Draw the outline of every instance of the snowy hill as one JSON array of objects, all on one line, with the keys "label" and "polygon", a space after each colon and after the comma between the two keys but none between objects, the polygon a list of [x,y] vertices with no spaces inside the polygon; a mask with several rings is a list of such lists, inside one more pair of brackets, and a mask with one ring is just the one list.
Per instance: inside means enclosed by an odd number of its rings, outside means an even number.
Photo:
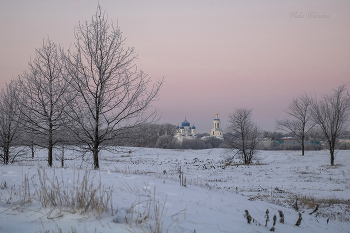
[{"label": "snowy hill", "polygon": [[[65,169],[59,168],[59,161],[55,161],[54,168],[48,168],[45,160],[46,150],[38,151],[34,160],[28,157],[19,158],[17,163],[1,167],[0,180],[0,232],[61,232],[99,232],[153,232],[157,227],[164,232],[269,232],[273,224],[273,215],[278,216],[274,232],[350,232],[350,182],[350,151],[339,151],[336,156],[336,165],[331,168],[328,151],[312,151],[303,156],[297,151],[260,151],[256,165],[241,165],[237,159],[235,164],[227,165],[225,161],[225,151],[221,149],[197,150],[171,150],[140,148],[126,148],[133,152],[114,154],[102,151],[100,159],[100,171],[92,170],[92,158],[87,156],[83,157],[73,151],[66,151]],[[99,196],[102,192],[106,192],[106,197],[110,197],[108,211],[98,216],[93,212],[81,213],[68,211],[66,207],[43,207],[35,196],[35,190],[39,191],[40,177],[46,177],[47,187],[65,186],[67,190],[80,184],[84,174],[88,174],[88,181],[96,186],[101,185],[94,195]],[[249,224],[244,216],[246,209],[254,220]],[[294,226],[298,218],[298,212],[302,213],[302,220],[300,226]],[[284,213],[284,224],[280,222],[278,210]],[[33,196],[24,201],[24,190]],[[269,209],[269,221],[265,227],[266,222],[265,211]],[[180,185],[180,170],[183,177],[183,185]],[[319,207],[313,214],[309,215],[316,207],[318,203]]]}]

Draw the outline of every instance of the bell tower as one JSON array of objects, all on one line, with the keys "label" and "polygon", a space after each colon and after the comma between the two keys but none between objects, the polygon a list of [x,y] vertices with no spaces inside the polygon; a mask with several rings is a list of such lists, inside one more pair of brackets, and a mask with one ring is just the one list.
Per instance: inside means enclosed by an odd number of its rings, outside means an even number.
[{"label": "bell tower", "polygon": [[215,114],[215,119],[213,119],[213,127],[210,134],[211,137],[223,137],[223,132],[221,128],[220,129],[221,125],[220,120],[218,117],[218,113]]}]

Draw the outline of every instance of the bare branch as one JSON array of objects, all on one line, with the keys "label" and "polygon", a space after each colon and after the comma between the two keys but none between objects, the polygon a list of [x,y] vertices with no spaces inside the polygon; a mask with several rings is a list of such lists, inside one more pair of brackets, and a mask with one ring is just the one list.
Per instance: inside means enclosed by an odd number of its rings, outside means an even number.
[{"label": "bare branch", "polygon": [[228,120],[229,124],[226,130],[231,136],[229,144],[230,148],[234,155],[239,154],[245,164],[250,164],[252,161],[259,148],[259,138],[261,134],[261,130],[257,127],[256,123],[251,120],[252,110],[244,109],[236,109],[234,113],[230,115]]},{"label": "bare branch", "polygon": [[150,105],[156,98],[162,84],[162,80],[151,86],[151,79],[146,76],[142,71],[138,71],[134,63],[137,56],[134,52],[133,48],[124,49],[124,39],[119,28],[110,25],[106,16],[102,11],[100,6],[98,6],[96,13],[90,22],[86,22],[77,26],[75,36],[77,40],[75,44],[75,51],[68,51],[63,55],[64,59],[65,68],[67,72],[66,80],[78,94],[75,99],[70,103],[69,108],[68,115],[71,121],[69,128],[79,141],[80,147],[84,150],[89,150],[93,153],[94,159],[94,167],[99,168],[98,156],[100,150],[105,149],[114,141],[118,138],[127,137],[126,132],[131,133],[131,129],[136,130],[153,118],[155,112],[147,114],[146,110],[150,107]]},{"label": "bare branch", "polygon": [[0,148],[3,150],[0,154],[0,158],[2,158],[4,164],[7,164],[15,159],[16,156],[18,155],[14,146],[18,145],[19,141],[21,138],[23,132],[19,123],[18,117],[19,117],[17,97],[18,93],[17,83],[15,81],[11,81],[9,85],[8,83],[5,88],[1,90],[0,95]]},{"label": "bare branch", "polygon": [[331,95],[325,95],[322,99],[313,101],[312,104],[312,116],[313,120],[320,128],[328,143],[331,157],[331,165],[334,165],[335,150],[339,145],[339,139],[346,136],[346,131],[349,126],[350,103],[350,99],[346,89],[346,85],[341,85],[336,89],[335,89]]},{"label": "bare branch", "polygon": [[277,124],[276,129],[284,131],[290,134],[295,138],[296,138],[302,149],[302,155],[304,155],[305,147],[305,141],[307,136],[310,131],[316,124],[312,121],[310,111],[312,100],[306,93],[298,98],[294,98],[287,111],[285,112],[293,119],[276,120]]},{"label": "bare branch", "polygon": [[18,78],[20,92],[19,99],[21,119],[23,125],[27,131],[36,135],[39,139],[40,146],[48,149],[48,160],[49,166],[52,166],[53,147],[61,140],[62,127],[64,126],[66,105],[70,95],[71,95],[69,83],[63,78],[65,75],[62,63],[57,46],[48,39],[43,42],[42,48],[36,48],[36,56],[29,64],[30,69]]}]

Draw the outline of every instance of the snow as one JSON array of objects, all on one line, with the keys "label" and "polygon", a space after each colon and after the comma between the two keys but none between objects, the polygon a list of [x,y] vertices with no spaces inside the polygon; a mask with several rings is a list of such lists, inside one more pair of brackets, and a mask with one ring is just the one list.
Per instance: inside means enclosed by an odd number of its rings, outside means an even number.
[{"label": "snow", "polygon": [[[29,156],[19,158],[16,163],[1,167],[0,178],[0,232],[44,232],[50,230],[58,233],[60,228],[65,232],[73,231],[82,232],[148,232],[147,227],[124,221],[132,216],[135,221],[140,214],[142,215],[148,203],[156,201],[158,207],[164,208],[164,219],[163,232],[244,232],[271,232],[273,214],[277,214],[276,232],[350,232],[349,200],[350,196],[350,151],[339,151],[336,155],[336,166],[330,166],[330,157],[327,151],[309,151],[302,157],[300,151],[261,151],[258,155],[258,163],[249,166],[241,165],[237,159],[235,165],[225,166],[225,151],[221,149],[195,150],[169,150],[145,148],[125,148],[129,153],[113,154],[109,152],[100,152],[100,170],[92,170],[92,156],[81,157],[74,151],[66,151],[65,168],[60,168],[60,162],[55,160],[53,168],[47,167],[45,159],[47,152],[39,149],[33,161]],[[45,172],[52,181],[56,176],[58,181],[71,185],[88,170],[90,174],[89,178],[97,185],[100,179],[106,189],[112,191],[113,214],[105,213],[98,217],[92,213],[80,214],[52,208],[43,208],[38,202],[22,205],[15,199],[8,200],[13,189],[20,187],[26,175],[30,181],[30,189],[34,190],[34,183],[38,181],[38,171]],[[295,226],[299,213],[291,207],[297,197],[300,201],[304,198],[325,199],[344,200],[345,204],[320,205],[317,217],[315,214],[309,215],[314,209],[299,204],[303,219],[299,227]],[[248,224],[244,216],[246,209],[255,220],[255,223]],[[180,166],[186,180],[186,186],[180,186],[179,175]],[[279,223],[278,210],[282,210],[285,217],[285,224]],[[265,228],[265,212],[267,208],[270,213],[270,220]],[[5,182],[7,187],[3,187]]]}]

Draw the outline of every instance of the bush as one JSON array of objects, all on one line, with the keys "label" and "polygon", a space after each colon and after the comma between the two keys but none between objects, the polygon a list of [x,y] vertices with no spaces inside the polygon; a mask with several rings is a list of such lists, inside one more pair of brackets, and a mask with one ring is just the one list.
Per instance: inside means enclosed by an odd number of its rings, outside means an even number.
[{"label": "bush", "polygon": [[178,148],[178,143],[177,139],[170,135],[161,135],[157,140],[155,146],[157,148],[169,149],[173,149]]},{"label": "bush", "polygon": [[183,140],[181,145],[181,149],[192,149],[196,150],[201,149],[207,149],[207,146],[204,141],[198,138],[194,139],[187,139]]},{"label": "bush", "polygon": [[215,137],[208,137],[210,138],[206,138],[205,141],[206,146],[208,149],[213,148],[219,148],[223,146],[223,140],[221,139],[219,139]]},{"label": "bush", "polygon": [[342,143],[339,145],[339,149],[342,150],[350,150],[350,143]]}]

